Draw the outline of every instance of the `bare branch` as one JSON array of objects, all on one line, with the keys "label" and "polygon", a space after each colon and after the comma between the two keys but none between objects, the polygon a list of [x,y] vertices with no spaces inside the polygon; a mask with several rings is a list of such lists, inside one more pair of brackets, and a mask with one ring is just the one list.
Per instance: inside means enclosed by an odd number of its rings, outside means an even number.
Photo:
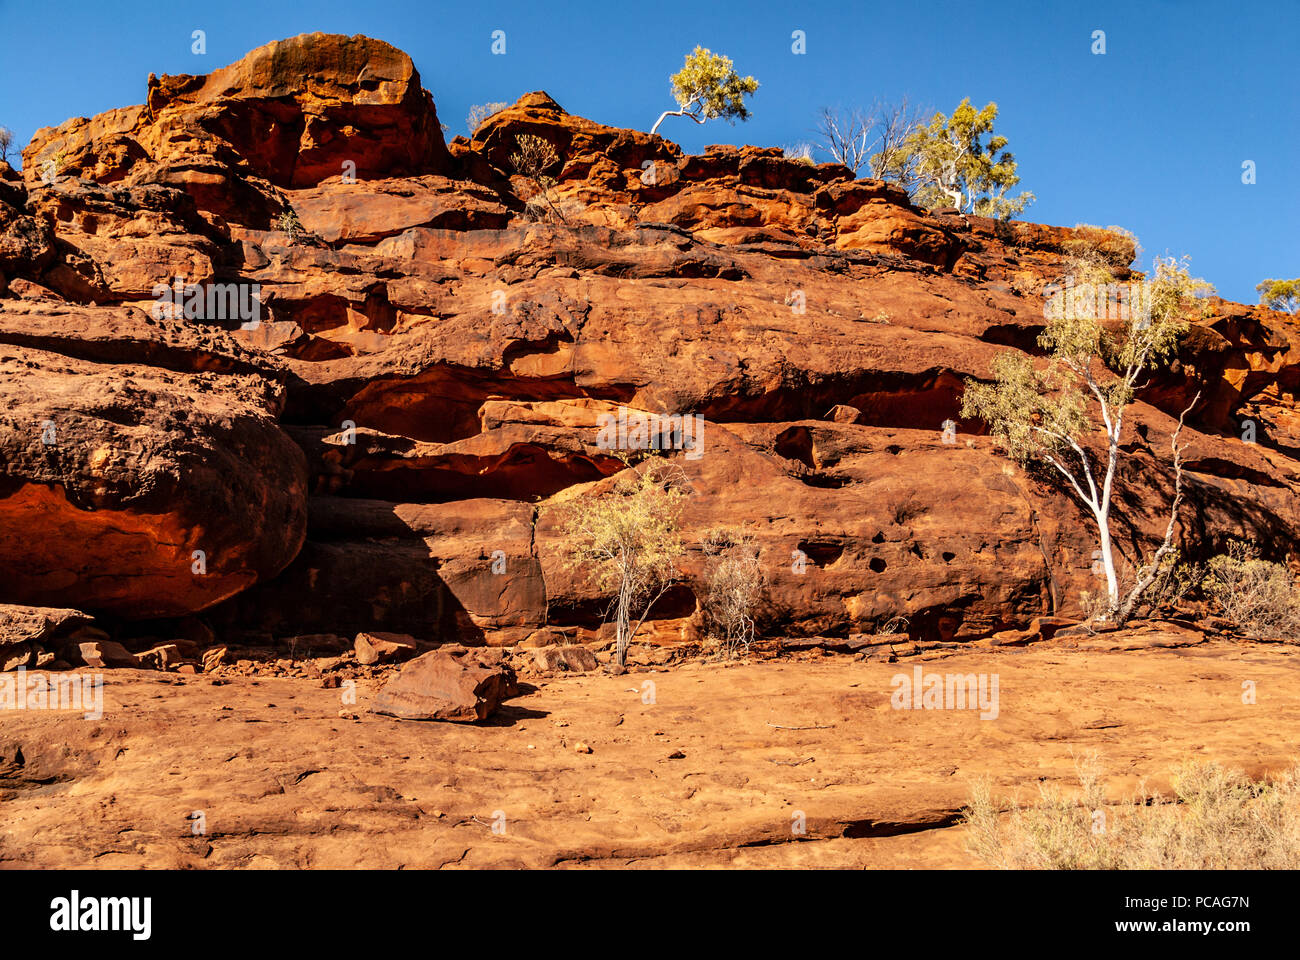
[{"label": "bare branch", "polygon": [[1142,597],[1158,576],[1161,564],[1174,548],[1173,542],[1178,513],[1184,496],[1183,449],[1178,442],[1187,416],[1199,400],[1201,394],[1198,390],[1192,401],[1179,417],[1178,424],[1171,438],[1171,448],[1175,473],[1175,489],[1168,522],[1163,540],[1150,561],[1141,570],[1136,584],[1124,602],[1117,615],[1117,622],[1121,625],[1129,619]]}]

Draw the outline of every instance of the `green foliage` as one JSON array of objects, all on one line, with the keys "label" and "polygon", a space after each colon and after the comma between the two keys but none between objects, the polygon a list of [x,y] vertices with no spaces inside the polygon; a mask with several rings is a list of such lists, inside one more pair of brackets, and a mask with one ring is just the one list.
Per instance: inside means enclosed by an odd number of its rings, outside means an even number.
[{"label": "green foliage", "polygon": [[[679,577],[678,562],[685,551],[679,532],[679,520],[686,496],[681,471],[659,458],[653,457],[619,475],[610,489],[600,495],[582,496],[558,508],[560,526],[565,542],[564,564],[587,575],[597,589],[614,594],[618,664],[624,665],[628,646],[655,602]],[[634,625],[631,617],[644,603],[643,613]]]},{"label": "green foliage", "polygon": [[[1143,570],[1122,609],[1109,529],[1110,505],[1119,457],[1124,415],[1143,373],[1171,357],[1188,326],[1188,318],[1206,309],[1202,296],[1213,288],[1190,275],[1186,261],[1156,259],[1154,274],[1141,284],[1130,285],[1115,317],[1110,298],[1118,292],[1104,258],[1083,256],[1061,292],[1046,303],[1046,323],[1039,340],[1049,359],[1042,369],[1025,353],[1004,351],[993,360],[990,384],[967,379],[961,411],[963,417],[982,419],[1014,459],[1024,463],[1040,461],[1055,469],[1092,513],[1097,523],[1107,582],[1106,612],[1127,616],[1159,574],[1160,567],[1172,549],[1173,517],[1161,549]],[[1181,499],[1182,478],[1176,432],[1172,443],[1177,482],[1173,515]],[[1089,438],[1100,440],[1105,457],[1095,466]]]},{"label": "green foliage", "polygon": [[290,244],[296,243],[305,235],[305,231],[296,212],[292,207],[289,207],[276,218],[275,227],[287,235]]},{"label": "green foliage", "polygon": [[736,71],[730,58],[697,45],[692,53],[686,56],[682,70],[670,77],[673,94],[680,108],[676,111],[665,111],[651,130],[652,135],[667,116],[686,116],[698,123],[720,118],[731,122],[748,119],[750,115],[744,98],[753,95],[759,87],[758,81],[752,76],[741,77]]},{"label": "green foliage", "polygon": [[997,354],[992,363],[992,384],[985,384],[968,379],[961,411],[962,417],[982,419],[1002,443],[1011,457],[1022,463],[1057,455],[1068,449],[1071,440],[1082,435],[1089,425],[1086,399],[1081,388],[1062,373],[1057,363],[1038,371],[1031,356],[1017,351],[1008,351]]},{"label": "green foliage", "polygon": [[1260,303],[1266,305],[1271,309],[1292,314],[1300,313],[1300,278],[1286,280],[1276,280],[1268,279],[1258,284],[1256,288],[1260,295]]},{"label": "green foliage", "polygon": [[1292,577],[1285,566],[1259,559],[1258,552],[1253,546],[1242,541],[1230,541],[1227,553],[1213,557],[1208,564],[1208,572],[1202,584],[1207,596],[1216,602],[1224,618],[1233,622],[1249,635],[1258,636],[1295,638],[1300,631],[1300,594]]},{"label": "green foliage", "polygon": [[993,360],[991,385],[968,380],[961,415],[983,419],[1013,457],[1023,462],[1047,458],[1072,449],[1094,423],[1087,409],[1095,401],[1104,419],[1121,417],[1143,372],[1170,356],[1188,327],[1187,317],[1204,309],[1199,297],[1212,288],[1203,281],[1191,277],[1186,261],[1156,259],[1154,274],[1128,302],[1124,317],[1115,323],[1098,314],[1096,291],[1115,279],[1102,265],[1092,263],[1070,278],[1076,288],[1088,288],[1087,296],[1065,297],[1047,306],[1045,327],[1038,340],[1051,361],[1044,370],[1036,369],[1032,358],[1018,351],[1001,353]]},{"label": "green foliage", "polygon": [[933,207],[951,205],[966,213],[1008,219],[1020,213],[1035,199],[1032,193],[1024,192],[1015,197],[1007,197],[1007,191],[1019,182],[1015,157],[1006,149],[1007,138],[992,133],[998,106],[993,101],[977,111],[966,97],[950,116],[937,111],[928,124],[915,127],[907,138],[904,151],[880,163],[881,175],[887,179],[907,179],[916,182],[915,200],[924,206]]}]

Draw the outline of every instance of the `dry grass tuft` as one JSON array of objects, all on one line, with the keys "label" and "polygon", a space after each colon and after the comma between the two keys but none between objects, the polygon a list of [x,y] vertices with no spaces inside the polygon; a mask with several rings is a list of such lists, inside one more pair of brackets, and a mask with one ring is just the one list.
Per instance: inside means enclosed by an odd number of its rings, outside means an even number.
[{"label": "dry grass tuft", "polygon": [[1001,869],[1295,869],[1300,866],[1300,764],[1272,782],[1256,781],[1214,762],[1183,764],[1173,773],[1173,796],[1148,795],[1144,789],[1120,804],[1107,803],[1104,777],[1094,754],[1075,763],[1081,789],[1079,797],[1066,798],[1057,786],[1041,786],[1038,802],[1024,808],[1013,802],[1005,812],[992,798],[987,780],[974,784],[964,823],[970,828],[969,851],[990,865]]}]

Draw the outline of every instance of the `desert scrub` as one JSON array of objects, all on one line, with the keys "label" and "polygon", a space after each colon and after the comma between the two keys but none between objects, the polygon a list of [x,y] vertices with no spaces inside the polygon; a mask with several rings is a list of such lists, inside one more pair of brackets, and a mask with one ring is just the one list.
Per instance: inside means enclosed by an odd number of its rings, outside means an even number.
[{"label": "desert scrub", "polygon": [[285,234],[290,244],[298,244],[304,237],[306,232],[296,212],[291,206],[278,215],[274,223],[275,228]]},{"label": "desert scrub", "polygon": [[1117,805],[1107,803],[1105,780],[1095,755],[1076,762],[1080,791],[1077,797],[1066,797],[1057,786],[1040,785],[1037,801],[1026,807],[1013,803],[1004,811],[992,797],[987,780],[974,784],[963,824],[969,828],[968,849],[986,864],[1003,869],[1294,869],[1300,866],[1300,765],[1269,782],[1252,780],[1215,762],[1182,764],[1171,775],[1172,795],[1147,794],[1144,788]]},{"label": "desert scrub", "polygon": [[626,468],[599,494],[589,487],[554,508],[564,539],[563,564],[593,582],[598,590],[613,595],[610,607],[616,618],[616,664],[625,666],[627,649],[658,600],[680,579],[679,561],[685,552],[678,526],[688,484],[680,467],[654,455],[634,467],[628,458],[622,458]]},{"label": "desert scrub", "polygon": [[547,139],[534,135],[524,134],[516,137],[517,151],[511,155],[510,162],[516,173],[524,178],[531,187],[532,193],[525,201],[525,217],[533,221],[567,224],[570,211],[556,198],[555,191],[557,180],[548,171],[559,164],[559,157],[553,145]]},{"label": "desert scrub", "polygon": [[723,657],[730,658],[748,652],[756,634],[757,609],[766,584],[766,577],[759,558],[759,549],[752,535],[747,530],[715,530],[706,535],[702,543],[702,550],[709,559],[708,590],[703,608],[709,633]]},{"label": "desert scrub", "polygon": [[1300,632],[1300,599],[1292,577],[1285,566],[1259,559],[1257,550],[1241,540],[1228,543],[1227,553],[1213,557],[1208,563],[1208,573],[1202,585],[1207,597],[1217,604],[1223,617],[1233,622],[1249,635],[1294,639]]}]

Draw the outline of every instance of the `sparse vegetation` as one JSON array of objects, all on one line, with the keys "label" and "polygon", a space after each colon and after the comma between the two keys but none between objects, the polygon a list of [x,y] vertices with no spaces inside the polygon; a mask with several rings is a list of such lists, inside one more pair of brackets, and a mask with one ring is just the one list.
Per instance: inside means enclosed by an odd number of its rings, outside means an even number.
[{"label": "sparse vegetation", "polygon": [[700,125],[711,119],[747,120],[750,115],[744,98],[753,95],[760,85],[753,76],[739,77],[730,58],[697,45],[692,53],[685,58],[683,69],[670,77],[674,96],[679,106],[678,110],[668,110],[663,112],[650,131],[652,135],[669,115],[687,117]]},{"label": "sparse vegetation", "polygon": [[1300,278],[1286,280],[1266,279],[1255,287],[1260,294],[1260,302],[1271,309],[1291,314],[1300,313]]},{"label": "sparse vegetation", "polygon": [[567,543],[566,565],[589,575],[598,589],[614,592],[612,606],[616,628],[616,663],[625,666],[627,649],[655,604],[680,577],[678,562],[685,551],[679,532],[679,519],[686,495],[681,470],[661,458],[652,457],[620,474],[611,488],[599,496],[583,496],[561,507],[560,523]]},{"label": "sparse vegetation", "polygon": [[865,169],[872,178],[894,181],[910,192],[917,187],[916,173],[918,154],[908,147],[908,141],[923,122],[922,111],[905,98],[896,103],[877,102],[868,110],[857,107],[842,109],[823,108],[819,116],[818,127],[819,147],[834,160],[847,167],[857,176]]},{"label": "sparse vegetation", "polygon": [[1069,798],[1056,786],[1040,785],[1037,801],[1026,808],[1012,802],[1005,811],[993,798],[987,780],[974,784],[963,824],[969,829],[968,846],[972,853],[991,866],[1006,869],[1295,869],[1300,866],[1300,766],[1269,782],[1255,781],[1213,762],[1181,765],[1171,776],[1172,796],[1148,795],[1143,787],[1137,794],[1113,804],[1108,801],[1105,778],[1094,755],[1076,762],[1080,793]]},{"label": "sparse vegetation", "polygon": [[12,150],[14,136],[12,131],[5,127],[0,127],[0,161],[9,162],[10,154]]},{"label": "sparse vegetation", "polygon": [[523,134],[516,137],[517,151],[511,155],[510,162],[516,173],[525,179],[533,189],[533,194],[525,199],[525,214],[530,219],[545,222],[569,223],[565,205],[558,201],[555,195],[556,179],[550,172],[559,162],[559,157],[553,145],[543,137],[529,134]]},{"label": "sparse vegetation", "polygon": [[937,111],[928,123],[911,129],[904,143],[884,166],[887,178],[914,182],[914,199],[928,207],[951,205],[963,213],[1006,219],[1018,215],[1036,198],[1027,191],[1012,198],[1006,192],[1019,182],[1016,159],[1006,148],[1008,138],[992,133],[998,106],[992,101],[977,111],[966,97],[949,117]]},{"label": "sparse vegetation", "polygon": [[1208,563],[1203,585],[1207,597],[1216,603],[1223,617],[1237,625],[1249,636],[1295,638],[1300,632],[1300,595],[1293,577],[1284,565],[1260,559],[1257,549],[1244,541],[1230,541],[1226,553],[1213,557]]},{"label": "sparse vegetation", "polygon": [[1085,278],[1101,272],[1110,276],[1127,270],[1141,249],[1137,237],[1128,229],[1115,225],[1104,227],[1083,223],[1075,224],[1072,235],[1061,246],[1065,256],[1065,279]]},{"label": "sparse vegetation", "polygon": [[[1176,546],[1173,539],[1183,492],[1180,437],[1184,419],[1199,397],[1184,411],[1171,438],[1175,488],[1164,541],[1137,573],[1132,590],[1121,596],[1110,529],[1111,500],[1116,482],[1123,482],[1118,472],[1125,412],[1144,373],[1172,355],[1188,326],[1187,318],[1205,308],[1199,297],[1213,288],[1190,275],[1186,262],[1157,259],[1154,274],[1116,317],[1104,316],[1095,296],[1072,296],[1048,305],[1046,327],[1038,339],[1050,362],[1040,370],[1030,356],[1013,350],[996,356],[990,384],[967,380],[961,416],[982,419],[1014,459],[1024,463],[1043,463],[1058,472],[1091,513],[1099,531],[1100,557],[1107,583],[1106,619],[1126,621]],[[1101,263],[1090,263],[1075,278],[1076,288],[1095,292],[1113,282],[1114,276]],[[1096,468],[1088,445],[1099,439],[1104,453]]]},{"label": "sparse vegetation", "polygon": [[305,236],[306,232],[296,212],[292,207],[289,207],[275,219],[275,228],[286,235],[290,244],[296,244]]},{"label": "sparse vegetation", "polygon": [[747,652],[755,637],[757,607],[766,583],[766,577],[759,560],[759,550],[751,535],[747,531],[717,530],[707,535],[702,543],[703,551],[712,561],[704,610],[707,627],[726,658]]},{"label": "sparse vegetation", "polygon": [[472,105],[466,119],[467,128],[471,135],[489,118],[509,106],[508,102],[488,102],[490,103]]},{"label": "sparse vegetation", "polygon": [[807,143],[799,143],[783,147],[783,154],[785,158],[810,165],[815,165],[812,145]]}]

